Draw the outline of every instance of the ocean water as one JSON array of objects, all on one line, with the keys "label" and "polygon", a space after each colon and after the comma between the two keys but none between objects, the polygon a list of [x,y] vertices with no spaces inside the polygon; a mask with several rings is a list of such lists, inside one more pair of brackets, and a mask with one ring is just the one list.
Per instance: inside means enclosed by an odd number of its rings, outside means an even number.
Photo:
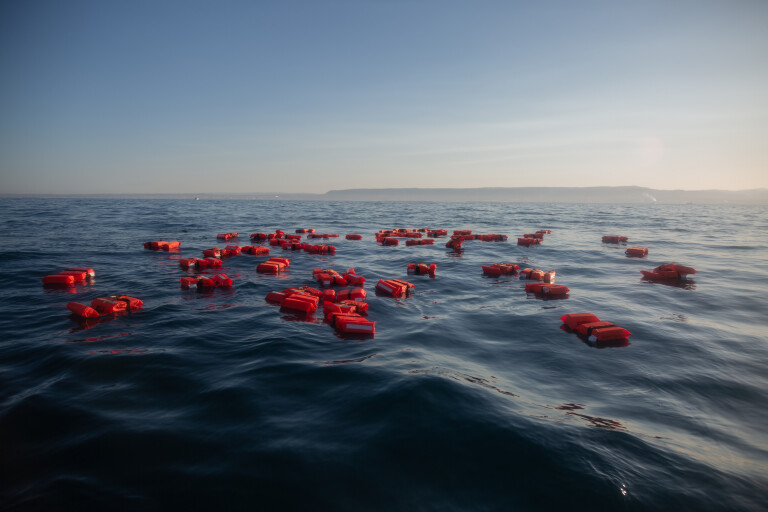
[{"label": "ocean water", "polygon": [[[768,498],[768,207],[636,205],[29,199],[1,199],[0,206],[2,253],[0,333],[0,510],[331,510],[336,511],[767,510]],[[290,270],[275,277],[254,271],[263,257],[244,255],[226,259],[223,270],[235,281],[232,289],[201,293],[180,290],[179,257],[200,257],[202,249],[223,245],[216,233],[240,231],[239,245],[250,244],[247,234],[301,228],[340,234],[333,257],[271,248],[272,255],[290,257]],[[354,269],[365,278],[375,337],[340,337],[318,314],[303,318],[264,301],[268,291],[313,284],[311,270],[317,268]],[[373,232],[397,226],[508,234],[508,242],[467,241],[461,254],[447,249],[439,238],[433,246],[383,247],[374,242]],[[525,280],[483,277],[480,265],[504,261],[557,273],[557,283],[571,288],[567,300],[542,300],[523,292]],[[627,346],[596,346],[560,328],[562,314],[589,311],[632,332]],[[71,318],[64,304],[123,293],[145,301],[143,311],[84,324]],[[95,282],[69,290],[42,287],[40,278],[71,266],[95,268]],[[671,261],[696,268],[699,272],[677,286],[642,281],[640,271]],[[373,293],[378,278],[402,278],[417,285],[411,297],[395,299]],[[646,258],[626,258],[623,246],[601,244],[601,235],[619,234],[651,251]],[[142,243],[151,240],[180,240],[178,253],[144,251]],[[518,247],[515,238],[539,229],[551,229],[540,246]],[[407,275],[406,263],[436,263],[437,277]],[[347,233],[363,234],[363,241],[344,240]]]}]

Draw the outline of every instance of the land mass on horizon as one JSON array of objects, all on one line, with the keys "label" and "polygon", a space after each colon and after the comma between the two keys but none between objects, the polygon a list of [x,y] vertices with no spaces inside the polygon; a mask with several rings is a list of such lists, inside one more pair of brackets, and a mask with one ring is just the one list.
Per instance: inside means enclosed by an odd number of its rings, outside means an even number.
[{"label": "land mass on horizon", "polygon": [[665,190],[634,186],[602,187],[497,187],[475,188],[368,188],[331,190],[325,193],[256,192],[252,193],[163,193],[145,194],[139,193],[115,194],[47,194],[1,195],[5,197],[80,197],[105,198],[186,199],[295,200],[338,201],[406,201],[465,202],[566,203],[657,204],[701,204],[768,205],[768,188],[733,191],[721,190]]}]

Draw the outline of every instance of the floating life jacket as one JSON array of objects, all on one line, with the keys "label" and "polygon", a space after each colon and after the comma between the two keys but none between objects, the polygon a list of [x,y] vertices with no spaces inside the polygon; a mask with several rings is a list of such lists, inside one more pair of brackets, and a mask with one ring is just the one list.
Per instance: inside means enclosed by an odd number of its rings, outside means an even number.
[{"label": "floating life jacket", "polygon": [[544,233],[536,231],[538,232],[530,234],[525,234],[524,233],[523,238],[530,239],[534,239],[543,240],[544,236]]},{"label": "floating life jacket", "polygon": [[452,237],[445,245],[446,248],[450,248],[454,250],[455,251],[459,251],[462,247],[462,245],[464,238],[460,237]]},{"label": "floating life jacket", "polygon": [[336,291],[332,289],[324,289],[323,292],[323,300],[326,302],[336,302]]},{"label": "floating life jacket", "polygon": [[296,229],[295,232],[296,233],[314,233],[315,231],[315,229],[311,228],[304,228],[300,229]]},{"label": "floating life jacket", "polygon": [[330,302],[324,302],[323,307],[323,313],[327,316],[331,313],[338,313],[345,314],[358,313],[357,309],[356,304],[347,302],[343,304],[338,304]]},{"label": "floating life jacket", "polygon": [[406,240],[405,244],[406,246],[425,245],[433,245],[434,243],[434,239],[430,238],[424,238],[420,239],[410,239]]},{"label": "floating life jacket", "polygon": [[290,265],[290,260],[286,258],[271,257],[270,259],[257,265],[257,272],[264,273],[273,273],[275,274],[283,271]]},{"label": "floating life jacket", "polygon": [[608,235],[602,237],[602,243],[606,243],[615,244],[624,243],[628,241],[628,237],[616,235]]},{"label": "floating life jacket", "polygon": [[232,245],[228,245],[223,249],[221,251],[221,257],[229,257],[239,255],[241,254],[242,249],[240,246]]},{"label": "floating life jacket", "polygon": [[94,278],[95,276],[95,271],[91,268],[69,268],[64,271],[67,272],[84,272],[87,274],[87,278]]},{"label": "floating life jacket", "polygon": [[265,233],[260,233],[252,233],[249,238],[253,241],[265,241],[268,239],[268,235]]},{"label": "floating life jacket", "polygon": [[223,263],[220,259],[210,257],[202,259],[198,258],[183,258],[179,260],[179,266],[184,269],[188,270],[190,269],[201,270],[209,268],[220,268]]},{"label": "floating life jacket", "polygon": [[645,257],[648,253],[648,247],[642,247],[636,246],[638,247],[630,247],[626,249],[625,254],[629,257]]},{"label": "floating life jacket", "polygon": [[232,286],[233,282],[226,274],[217,274],[212,277],[205,276],[183,277],[180,280],[180,284],[183,289],[193,289],[202,290],[216,288],[227,288]]},{"label": "floating life jacket", "polygon": [[180,241],[173,241],[169,242],[165,241],[152,241],[150,242],[146,242],[143,244],[145,249],[153,250],[158,251],[171,251],[176,250],[180,248]]},{"label": "floating life jacket", "polygon": [[101,316],[99,312],[91,307],[86,305],[75,302],[71,302],[66,304],[66,308],[75,315],[82,318],[97,318]]},{"label": "floating life jacket", "polygon": [[677,280],[684,279],[685,275],[698,273],[694,268],[678,265],[671,263],[668,264],[663,264],[655,268],[651,271],[640,271],[646,279],[654,281],[673,280]]},{"label": "floating life jacket", "polygon": [[418,275],[427,275],[434,276],[436,272],[436,264],[434,263],[428,265],[424,263],[418,263],[420,264],[412,263],[408,263],[407,266],[407,273],[414,273]]},{"label": "floating life jacket", "polygon": [[305,244],[295,241],[281,240],[280,244],[283,250],[293,250],[295,251],[304,249]]},{"label": "floating life jacket", "polygon": [[536,245],[541,243],[541,239],[537,238],[528,238],[522,237],[524,238],[518,238],[517,241],[517,245],[520,246],[527,246]]},{"label": "floating life jacket", "polygon": [[373,335],[375,332],[375,322],[370,321],[356,313],[330,312],[327,316],[329,323],[335,328],[337,332],[344,334],[368,334]]},{"label": "floating life jacket", "polygon": [[221,233],[217,234],[217,239],[224,240],[229,240],[235,238],[239,236],[239,232],[231,232],[229,233]]},{"label": "floating life jacket", "polygon": [[384,280],[380,279],[376,286],[376,290],[396,298],[409,295],[411,289],[415,288],[415,285],[406,281],[395,279]]},{"label": "floating life jacket", "polygon": [[360,287],[363,286],[365,282],[365,278],[359,275],[355,272],[354,268],[349,268],[343,276],[350,286],[356,286]]},{"label": "floating life jacket", "polygon": [[399,245],[399,241],[397,238],[389,237],[383,237],[378,240],[378,242],[382,244],[380,245],[387,246],[394,246]]},{"label": "floating life jacket", "polygon": [[441,229],[437,229],[439,230],[427,230],[427,236],[431,238],[441,237],[443,236],[447,236],[448,234],[447,230]]},{"label": "floating life jacket", "polygon": [[528,268],[519,271],[519,278],[546,282],[547,283],[555,283],[555,278],[556,273],[554,270],[545,273],[541,270]]},{"label": "floating life jacket", "polygon": [[313,270],[313,277],[319,282],[325,286],[330,286],[334,285],[343,286],[348,286],[348,281],[344,277],[334,270],[330,269],[319,269],[317,268]]},{"label": "floating life jacket", "polygon": [[606,342],[623,340],[631,336],[631,333],[626,329],[616,326],[606,326],[592,329],[590,333],[587,337],[590,342]]},{"label": "floating life jacket", "polygon": [[348,240],[362,240],[362,235],[358,234],[348,234],[344,237]]},{"label": "floating life jacket", "polygon": [[84,283],[90,281],[95,275],[93,268],[69,268],[58,273],[46,276],[41,279],[44,286],[50,285],[67,286],[74,286],[79,283]]},{"label": "floating life jacket", "polygon": [[269,247],[260,246],[256,246],[250,245],[252,246],[245,246],[241,247],[241,252],[246,254],[257,255],[269,255],[270,251]]},{"label": "floating life jacket", "polygon": [[220,259],[211,257],[207,257],[198,261],[198,265],[200,269],[207,268],[218,268],[222,267],[223,263]]},{"label": "floating life jacket", "polygon": [[565,315],[560,318],[561,320],[570,330],[575,331],[580,324],[590,322],[600,322],[599,318],[595,315],[591,313],[571,313]]},{"label": "floating life jacket", "polygon": [[336,302],[352,301],[359,302],[364,302],[366,298],[366,291],[362,288],[352,288],[350,289],[346,289],[340,290],[336,292]]},{"label": "floating life jacket", "polygon": [[475,239],[487,242],[496,242],[505,241],[509,238],[505,235],[501,234],[481,234],[479,235],[475,235]]},{"label": "floating life jacket", "polygon": [[304,244],[303,249],[306,252],[313,254],[335,254],[336,248],[331,245],[326,245],[322,244],[320,245]]},{"label": "floating life jacket", "polygon": [[584,336],[588,337],[592,334],[594,330],[607,327],[615,327],[613,323],[604,321],[597,321],[593,322],[588,322],[582,323],[577,326],[575,330],[580,334]]},{"label": "floating life jacket", "polygon": [[488,276],[497,277],[501,275],[514,275],[519,269],[519,265],[510,263],[499,263],[495,264],[492,264],[488,266],[482,266],[483,273]]},{"label": "floating life jacket", "polygon": [[58,274],[53,275],[44,276],[41,280],[44,286],[75,286],[76,282],[76,275]]},{"label": "floating life jacket", "polygon": [[313,295],[298,293],[294,293],[287,296],[280,302],[281,307],[288,309],[309,313],[313,312],[317,309],[319,298]]},{"label": "floating life jacket", "polygon": [[220,258],[221,256],[221,249],[220,249],[216,247],[208,249],[202,251],[203,257]]},{"label": "floating life jacket", "polygon": [[558,297],[565,297],[571,291],[565,286],[546,283],[538,282],[527,283],[524,290],[528,293],[532,293],[543,298]]},{"label": "floating life jacket", "polygon": [[624,340],[632,335],[630,332],[609,322],[600,321],[596,315],[589,313],[576,313],[563,315],[561,319],[570,331],[576,332],[585,337],[590,341],[595,343],[617,341]]}]

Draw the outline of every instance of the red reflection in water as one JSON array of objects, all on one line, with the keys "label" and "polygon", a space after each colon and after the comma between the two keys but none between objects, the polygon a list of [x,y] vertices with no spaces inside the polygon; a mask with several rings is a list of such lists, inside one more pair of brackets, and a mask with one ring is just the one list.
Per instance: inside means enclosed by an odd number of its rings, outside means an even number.
[{"label": "red reflection in water", "polygon": [[284,313],[281,319],[288,322],[301,322],[319,324],[323,324],[323,319],[315,318],[313,313],[304,313],[298,312],[283,308],[280,308],[281,313]]},{"label": "red reflection in water", "polygon": [[543,300],[564,300],[569,298],[569,294],[559,295],[555,296],[551,296],[545,295],[540,293],[526,292],[527,298],[531,298],[532,295],[534,299]]},{"label": "red reflection in water", "polygon": [[[72,333],[82,330],[90,329],[94,327],[99,324],[109,322],[115,319],[116,315],[113,315],[96,318],[83,318],[73,314],[68,318],[79,325],[69,331]],[[120,314],[124,314],[127,312],[120,312]]]},{"label": "red reflection in water", "polygon": [[49,294],[73,294],[83,292],[87,289],[83,286],[76,286],[54,285],[49,285],[44,285],[44,293]]},{"label": "red reflection in water", "polygon": [[640,282],[651,284],[657,284],[671,287],[675,287],[687,290],[696,290],[696,284],[695,280],[691,279],[671,280],[653,280],[643,277]]},{"label": "red reflection in water", "polygon": [[226,309],[234,307],[236,307],[236,304],[209,304],[204,307],[199,309],[204,310],[217,310]]},{"label": "red reflection in water", "polygon": [[65,342],[75,343],[84,342],[89,343],[94,342],[101,341],[105,339],[121,337],[130,335],[131,333],[126,332],[112,335],[104,335],[95,337],[83,338],[79,339],[65,340]]}]

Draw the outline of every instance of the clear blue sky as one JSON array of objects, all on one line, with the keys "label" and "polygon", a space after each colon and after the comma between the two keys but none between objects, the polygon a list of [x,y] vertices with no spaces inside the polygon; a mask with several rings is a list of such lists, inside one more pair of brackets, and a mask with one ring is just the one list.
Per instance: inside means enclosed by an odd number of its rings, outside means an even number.
[{"label": "clear blue sky", "polygon": [[0,193],[319,192],[340,188],[636,185],[667,189],[738,189],[768,187],[768,1],[470,1],[329,0],[325,1],[60,1],[21,0],[0,2]]}]

